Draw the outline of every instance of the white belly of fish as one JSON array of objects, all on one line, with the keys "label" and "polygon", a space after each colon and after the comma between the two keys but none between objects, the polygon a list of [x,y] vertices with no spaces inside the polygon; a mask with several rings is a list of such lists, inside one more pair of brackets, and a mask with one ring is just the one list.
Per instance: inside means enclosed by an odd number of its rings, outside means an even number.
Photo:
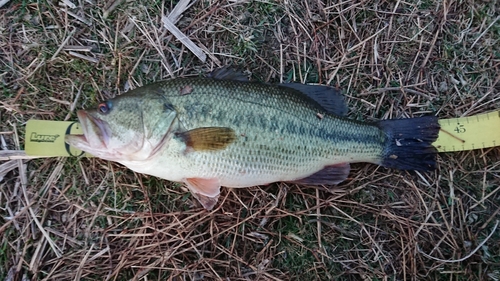
[{"label": "white belly of fish", "polygon": [[185,154],[181,153],[177,153],[171,154],[165,153],[160,157],[156,157],[152,159],[143,161],[121,161],[120,163],[132,170],[136,172],[154,176],[171,181],[183,182],[187,179],[192,178],[210,179],[217,178],[222,186],[237,188],[268,184],[273,182],[282,181],[292,181],[306,177],[315,172],[321,170],[324,166],[328,164],[321,161],[300,167],[283,167],[255,162],[251,163],[247,162],[241,162],[240,159],[230,159],[218,157],[217,153],[189,153]]},{"label": "white belly of fish", "polygon": [[258,152],[250,148],[242,149],[230,149],[215,151],[189,151],[184,143],[174,138],[169,141],[162,151],[147,160],[137,161],[121,161],[119,162],[134,171],[154,176],[171,181],[184,182],[188,179],[218,179],[221,186],[240,188],[267,184],[280,181],[293,181],[304,178],[319,171],[328,165],[339,163],[352,162],[352,159],[340,157],[331,157],[333,155],[301,157],[297,155],[282,156],[278,157],[273,153]]},{"label": "white belly of fish", "polygon": [[[257,167],[245,167],[241,165],[236,165],[231,168],[224,170],[218,165],[197,165],[193,162],[189,163],[185,161],[171,161],[171,159],[155,159],[158,161],[143,161],[139,162],[123,161],[119,163],[136,172],[154,176],[171,181],[182,182],[186,179],[193,178],[211,179],[216,178],[220,181],[220,185],[228,187],[239,188],[267,184],[278,181],[289,181],[305,177],[314,172],[294,171],[287,172],[283,171],[268,171],[260,169]],[[320,166],[315,170],[321,170]]]}]

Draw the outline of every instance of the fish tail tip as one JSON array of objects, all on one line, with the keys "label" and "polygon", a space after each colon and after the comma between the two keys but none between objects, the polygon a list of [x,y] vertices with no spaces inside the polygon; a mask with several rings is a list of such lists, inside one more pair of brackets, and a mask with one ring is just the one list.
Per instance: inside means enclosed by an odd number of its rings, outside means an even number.
[{"label": "fish tail tip", "polygon": [[411,170],[430,171],[436,169],[437,150],[432,144],[438,137],[440,127],[438,122],[438,118],[434,116],[425,116],[414,118],[385,120],[378,122],[379,126],[386,134],[388,138],[382,157],[382,161],[381,165],[390,168],[394,168],[402,170]]}]

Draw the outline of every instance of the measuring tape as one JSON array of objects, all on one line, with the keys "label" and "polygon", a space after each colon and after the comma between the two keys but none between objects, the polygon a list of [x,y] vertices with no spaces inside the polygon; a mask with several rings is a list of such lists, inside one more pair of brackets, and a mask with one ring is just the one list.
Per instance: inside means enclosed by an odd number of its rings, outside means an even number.
[{"label": "measuring tape", "polygon": [[[486,113],[468,117],[445,119],[439,120],[441,128],[438,138],[433,144],[440,152],[448,152],[478,149],[492,147],[500,145],[500,111]],[[26,127],[25,149],[26,155],[35,156],[80,156],[82,155],[91,156],[68,145],[64,142],[64,135],[69,134],[81,134],[82,130],[78,122],[37,120],[28,120]]]},{"label": "measuring tape", "polygon": [[438,139],[432,144],[437,148],[439,152],[448,152],[469,150],[493,147],[499,145],[500,145],[500,111],[496,111],[467,117],[438,120],[441,127]]}]

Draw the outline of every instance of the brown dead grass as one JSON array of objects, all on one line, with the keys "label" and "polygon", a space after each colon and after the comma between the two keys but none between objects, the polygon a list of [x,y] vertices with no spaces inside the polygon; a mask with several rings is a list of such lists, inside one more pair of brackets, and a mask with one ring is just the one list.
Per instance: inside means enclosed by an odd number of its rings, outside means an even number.
[{"label": "brown dead grass", "polygon": [[[363,164],[354,165],[350,179],[332,191],[279,184],[237,190],[223,189],[219,206],[211,212],[202,210],[182,186],[131,172],[119,165],[96,159],[65,159],[13,160],[0,162],[0,234],[0,280],[260,280],[297,280],[301,279],[382,280],[499,280],[500,256],[500,207],[499,148],[488,149],[440,155],[438,171],[426,174],[401,172]],[[494,1],[362,1],[358,2],[310,1],[259,2],[215,1],[198,1],[184,13],[177,26],[207,53],[207,61],[203,64],[161,26],[161,16],[171,11],[175,2],[122,2],[63,1],[74,8],[55,2],[19,3],[13,0],[0,9],[0,137],[2,150],[23,149],[23,125],[31,118],[54,120],[75,119],[74,109],[88,107],[97,102],[153,81],[208,72],[217,66],[238,65],[252,74],[253,79],[269,82],[296,81],[337,85],[345,90],[353,118],[365,120],[415,116],[433,111],[441,118],[471,115],[500,108],[500,11]]]}]

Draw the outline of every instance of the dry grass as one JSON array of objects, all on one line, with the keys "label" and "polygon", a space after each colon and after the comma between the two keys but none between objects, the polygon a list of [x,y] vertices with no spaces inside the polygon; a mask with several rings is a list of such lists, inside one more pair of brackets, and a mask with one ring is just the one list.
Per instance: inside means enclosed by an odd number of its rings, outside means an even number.
[{"label": "dry grass", "polygon": [[[363,164],[355,165],[350,179],[331,192],[311,187],[286,186],[282,184],[236,190],[223,189],[221,203],[212,213],[201,209],[182,186],[132,172],[116,164],[96,159],[65,159],[13,160],[0,163],[0,235],[0,280],[261,280],[418,280],[500,280],[500,232],[497,228],[500,217],[500,149],[489,149],[440,155],[438,171],[426,174],[400,172]],[[314,1],[198,1],[184,13],[176,26],[207,53],[207,61],[202,63],[162,27],[161,17],[171,11],[175,3],[156,1],[119,1],[112,3],[66,0],[45,2],[11,1],[0,9],[0,137],[2,149],[22,149],[24,124],[31,118],[54,120],[75,119],[74,108],[83,108],[149,82],[175,77],[205,73],[218,66],[237,65],[252,73],[254,79],[268,82],[295,81],[340,85],[349,98],[352,118],[367,120],[418,115],[425,112],[436,112],[441,119],[469,115],[500,108],[500,11],[496,1]]]}]

